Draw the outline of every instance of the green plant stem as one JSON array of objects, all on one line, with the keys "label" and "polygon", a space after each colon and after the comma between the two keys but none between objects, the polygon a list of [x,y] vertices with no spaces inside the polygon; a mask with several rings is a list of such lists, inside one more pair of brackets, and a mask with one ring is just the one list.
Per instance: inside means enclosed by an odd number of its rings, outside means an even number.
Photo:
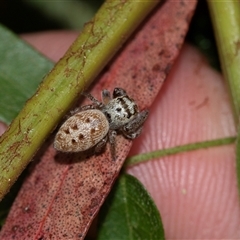
[{"label": "green plant stem", "polygon": [[240,10],[239,1],[234,0],[222,1],[218,1],[208,0],[208,4],[210,11],[212,21],[214,28],[219,54],[223,73],[227,82],[229,86],[232,99],[235,117],[236,122],[237,124],[239,120],[240,108]]},{"label": "green plant stem", "polygon": [[237,168],[237,174],[238,188],[240,193],[240,129],[239,125],[240,107],[240,8],[239,1],[232,0],[224,1],[218,1],[208,0],[209,7],[214,28],[221,64],[224,76],[228,84],[233,105],[234,114],[235,118],[235,122],[238,127],[238,134],[236,144],[236,154],[237,158],[236,162]]},{"label": "green plant stem", "polygon": [[140,154],[135,156],[129,157],[125,163],[127,167],[138,164],[144,162],[145,162],[151,159],[163,157],[176,154],[178,153],[196,150],[212,147],[220,146],[234,143],[236,141],[236,137],[228,137],[230,138],[226,138],[213,140],[202,142],[200,142],[189,144],[178,146],[171,148],[154,151],[148,153]]},{"label": "green plant stem", "polygon": [[56,126],[58,122],[74,102],[83,89],[87,87],[121,46],[127,38],[136,28],[139,24],[159,1],[134,1],[130,0],[120,1],[107,0],[103,5],[93,19],[85,25],[82,33],[70,48],[62,59],[58,62],[54,68],[45,78],[34,96],[28,100],[26,104],[18,116],[14,119],[9,128],[0,138],[0,201],[40,147],[49,134]]}]

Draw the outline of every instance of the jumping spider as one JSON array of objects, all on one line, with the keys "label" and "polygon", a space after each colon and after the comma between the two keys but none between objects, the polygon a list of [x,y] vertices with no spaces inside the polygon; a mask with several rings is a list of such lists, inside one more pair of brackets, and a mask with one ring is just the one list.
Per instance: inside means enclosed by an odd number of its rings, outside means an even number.
[{"label": "jumping spider", "polygon": [[137,104],[129,97],[124,89],[120,88],[115,88],[113,92],[113,98],[108,90],[102,90],[102,102],[99,101],[90,94],[83,94],[93,102],[93,104],[80,107],[73,112],[74,115],[67,119],[65,123],[60,128],[54,140],[54,148],[59,151],[64,152],[79,152],[87,150],[94,147],[94,153],[99,153],[109,140],[110,144],[110,148],[113,160],[116,158],[115,153],[115,141],[117,132],[122,133],[126,138],[133,139],[139,136],[141,132],[144,123],[148,115],[148,110],[144,110],[139,112]]}]

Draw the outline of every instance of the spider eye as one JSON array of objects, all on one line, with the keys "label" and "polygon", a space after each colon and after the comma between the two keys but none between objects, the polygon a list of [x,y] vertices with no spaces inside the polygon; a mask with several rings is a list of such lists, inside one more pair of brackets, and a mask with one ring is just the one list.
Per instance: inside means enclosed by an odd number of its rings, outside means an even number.
[{"label": "spider eye", "polygon": [[112,122],[111,115],[112,114],[107,113],[105,114],[109,122]]},{"label": "spider eye", "polygon": [[126,96],[127,95],[125,90],[124,90],[121,88],[115,88],[113,92],[113,98],[115,98],[121,96]]},{"label": "spider eye", "polygon": [[116,109],[117,112],[121,112],[122,109],[120,108],[116,108]]}]

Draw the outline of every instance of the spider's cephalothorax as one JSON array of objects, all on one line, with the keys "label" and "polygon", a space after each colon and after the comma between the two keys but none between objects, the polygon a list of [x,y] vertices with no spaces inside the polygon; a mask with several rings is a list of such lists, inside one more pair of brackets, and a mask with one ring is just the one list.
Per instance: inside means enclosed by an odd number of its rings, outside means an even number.
[{"label": "spider's cephalothorax", "polygon": [[[113,94],[113,99],[109,100],[107,104],[102,107],[102,111],[106,116],[109,122],[109,125],[110,129],[114,130],[118,129],[122,127],[134,118],[138,112],[138,108],[135,102],[127,96],[125,91],[122,89],[116,89],[115,87]],[[103,98],[105,97],[104,95],[106,95],[108,100],[109,91],[104,90],[103,93]],[[119,93],[120,90],[121,96]]]},{"label": "spider's cephalothorax", "polygon": [[89,94],[83,94],[93,102],[93,104],[84,106],[75,110],[73,115],[61,126],[54,140],[54,146],[58,151],[67,152],[80,152],[88,149],[94,147],[96,153],[100,151],[109,139],[113,159],[115,159],[115,140],[117,132],[122,133],[127,138],[134,139],[141,133],[142,127],[148,115],[148,111],[146,110],[139,112],[138,107],[134,101],[126,93],[126,91],[120,88],[115,88],[113,92],[112,98],[108,90],[102,90],[102,102],[100,102],[91,95]]}]

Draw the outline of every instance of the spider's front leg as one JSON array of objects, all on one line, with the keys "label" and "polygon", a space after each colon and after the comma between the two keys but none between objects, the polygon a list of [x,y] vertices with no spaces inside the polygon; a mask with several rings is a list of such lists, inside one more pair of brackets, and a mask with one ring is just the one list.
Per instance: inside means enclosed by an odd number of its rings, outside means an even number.
[{"label": "spider's front leg", "polygon": [[107,90],[103,90],[102,93],[102,101],[104,105],[106,105],[110,102],[111,98],[111,95],[109,91]]},{"label": "spider's front leg", "polygon": [[116,138],[117,132],[114,130],[109,130],[109,134],[107,135],[109,135],[110,149],[111,155],[114,162],[116,159]]},{"label": "spider's front leg", "polygon": [[147,110],[143,110],[143,111],[139,113],[129,122],[122,128],[122,132],[124,135],[125,136],[130,139],[134,139],[139,136],[142,130],[143,125],[146,120],[148,116],[149,111]]}]

